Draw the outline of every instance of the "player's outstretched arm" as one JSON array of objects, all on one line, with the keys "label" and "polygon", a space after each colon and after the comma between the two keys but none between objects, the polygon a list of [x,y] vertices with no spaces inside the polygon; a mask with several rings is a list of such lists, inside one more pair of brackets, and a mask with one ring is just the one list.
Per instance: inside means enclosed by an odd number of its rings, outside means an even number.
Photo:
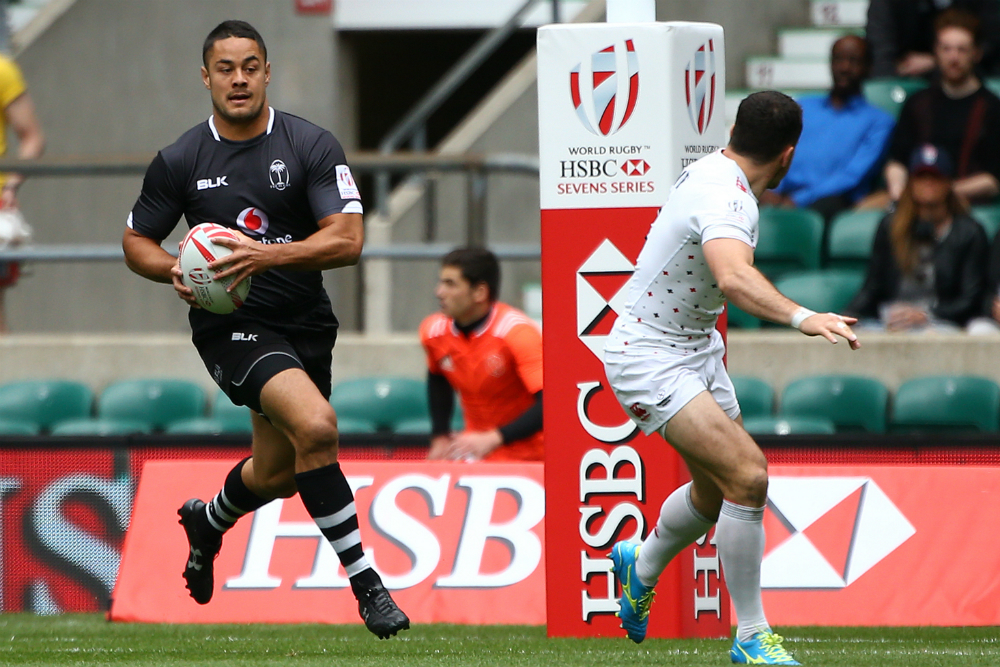
[{"label": "player's outstretched arm", "polygon": [[832,343],[836,343],[838,336],[848,340],[852,349],[858,349],[861,345],[849,325],[857,322],[856,318],[829,313],[815,313],[800,306],[780,293],[753,265],[753,249],[742,241],[736,239],[720,238],[707,241],[703,245],[704,255],[719,287],[728,300],[749,314],[759,318],[794,327],[811,336],[823,336]]}]

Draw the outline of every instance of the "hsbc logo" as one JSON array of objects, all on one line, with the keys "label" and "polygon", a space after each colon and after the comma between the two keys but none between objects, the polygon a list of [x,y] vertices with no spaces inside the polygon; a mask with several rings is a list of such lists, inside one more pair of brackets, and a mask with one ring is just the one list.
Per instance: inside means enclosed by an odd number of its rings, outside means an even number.
[{"label": "hsbc logo", "polygon": [[605,341],[617,316],[624,308],[628,293],[628,281],[635,269],[631,261],[608,239],[604,239],[598,247],[583,263],[577,271],[576,279],[577,319],[577,329],[579,338],[599,359],[603,360],[603,349]]},{"label": "hsbc logo", "polygon": [[916,533],[916,529],[875,482],[869,477],[777,477],[770,477],[765,524],[769,549],[762,563],[761,584],[764,589],[841,589],[850,585],[894,551]]},{"label": "hsbc logo", "polygon": [[688,111],[692,126],[699,134],[704,134],[709,126],[715,106],[716,92],[716,65],[714,40],[709,40],[695,51],[684,72],[685,92]]},{"label": "hsbc logo", "polygon": [[612,136],[627,123],[635,109],[639,88],[639,68],[633,40],[625,40],[602,49],[576,65],[570,72],[570,91],[573,105],[580,121],[589,132],[601,136]]},{"label": "hsbc logo", "polygon": [[263,236],[267,231],[269,224],[269,220],[267,215],[263,210],[253,207],[249,207],[240,212],[237,218],[237,224],[240,229],[249,234],[259,236]]},{"label": "hsbc logo", "polygon": [[622,172],[627,176],[643,176],[649,171],[650,165],[645,160],[639,159],[630,159],[623,162],[621,166]]}]

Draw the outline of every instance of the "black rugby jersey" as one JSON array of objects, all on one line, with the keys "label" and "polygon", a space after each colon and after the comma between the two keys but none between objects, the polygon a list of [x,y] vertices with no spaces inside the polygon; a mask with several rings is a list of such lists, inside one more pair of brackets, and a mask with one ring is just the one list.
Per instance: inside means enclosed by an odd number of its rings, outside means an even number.
[{"label": "black rugby jersey", "polygon": [[[317,221],[334,213],[363,213],[360,197],[341,146],[330,132],[293,115],[271,109],[266,133],[246,141],[231,141],[219,136],[212,118],[186,132],[173,144],[159,152],[147,170],[139,197],[128,218],[127,225],[139,234],[160,241],[169,236],[183,214],[189,228],[208,221],[238,230],[262,243],[283,243],[303,240],[318,230]],[[253,276],[250,294],[240,313],[271,319],[319,307],[330,308],[319,271],[286,270],[278,268]],[[191,309],[191,325],[206,325],[230,315],[217,315],[201,309]]]}]

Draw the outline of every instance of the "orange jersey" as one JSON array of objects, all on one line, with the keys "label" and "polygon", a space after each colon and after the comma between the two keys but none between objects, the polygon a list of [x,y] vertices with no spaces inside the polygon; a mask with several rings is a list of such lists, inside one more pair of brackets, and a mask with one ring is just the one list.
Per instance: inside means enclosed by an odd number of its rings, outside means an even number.
[{"label": "orange jersey", "polygon": [[[466,428],[471,431],[490,431],[512,422],[535,402],[534,394],[542,390],[542,338],[538,326],[522,312],[498,301],[486,322],[477,330],[467,337],[456,328],[452,319],[440,313],[427,317],[420,326],[420,338],[427,355],[429,371],[443,375],[459,395],[463,410]],[[491,461],[520,460],[543,460],[543,431],[524,439],[502,445],[485,458]]]}]

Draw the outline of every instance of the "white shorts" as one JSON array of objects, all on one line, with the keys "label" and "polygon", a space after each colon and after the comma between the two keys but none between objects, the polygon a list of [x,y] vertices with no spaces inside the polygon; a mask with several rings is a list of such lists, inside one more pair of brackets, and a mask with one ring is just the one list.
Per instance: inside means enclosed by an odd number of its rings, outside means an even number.
[{"label": "white shorts", "polygon": [[609,383],[619,402],[633,421],[648,435],[659,430],[698,394],[708,391],[730,418],[735,419],[741,414],[733,385],[723,364],[725,347],[720,336],[716,334],[708,348],[685,355],[663,350],[644,349],[640,354],[633,350],[628,353],[605,351],[604,364]]}]

